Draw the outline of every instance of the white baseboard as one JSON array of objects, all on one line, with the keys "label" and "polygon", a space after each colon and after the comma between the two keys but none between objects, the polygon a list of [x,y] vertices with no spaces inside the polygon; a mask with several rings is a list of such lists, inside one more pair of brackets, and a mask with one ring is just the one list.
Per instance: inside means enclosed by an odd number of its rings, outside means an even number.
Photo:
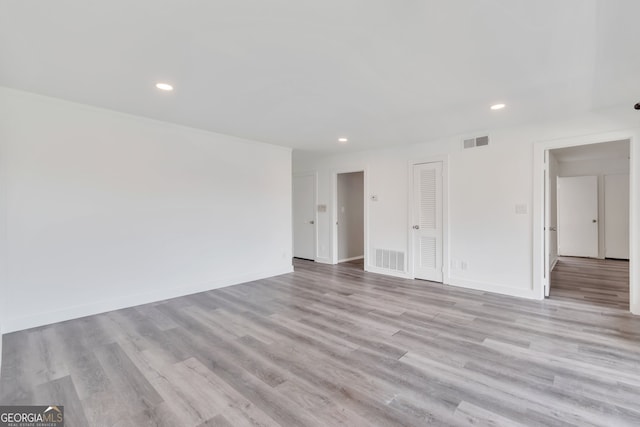
[{"label": "white baseboard", "polygon": [[315,257],[315,262],[322,264],[328,264],[333,265],[333,263],[330,258],[323,258],[317,257],[316,259]]},{"label": "white baseboard", "polygon": [[517,288],[489,283],[474,281],[453,276],[450,276],[449,285],[459,287],[493,293],[529,299],[540,299],[538,295],[531,288]]},{"label": "white baseboard", "polygon": [[340,263],[352,261],[363,259],[364,259],[364,255],[360,256],[359,256],[343,259],[339,260],[338,263]]},{"label": "white baseboard", "polygon": [[293,265],[268,271],[252,273],[221,279],[216,281],[188,287],[168,289],[162,291],[131,295],[84,305],[69,307],[55,311],[35,314],[18,318],[7,319],[3,326],[3,333],[8,333],[59,322],[140,305],[155,302],[239,284],[276,276],[293,272]]},{"label": "white baseboard", "polygon": [[550,271],[553,271],[556,266],[558,262],[559,258],[557,255],[552,261],[551,264]]}]

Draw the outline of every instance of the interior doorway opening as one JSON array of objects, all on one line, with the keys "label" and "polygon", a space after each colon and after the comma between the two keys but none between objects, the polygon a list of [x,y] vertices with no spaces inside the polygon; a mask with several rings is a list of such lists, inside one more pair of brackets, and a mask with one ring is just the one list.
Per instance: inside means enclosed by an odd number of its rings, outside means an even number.
[{"label": "interior doorway opening", "polygon": [[592,304],[629,309],[630,207],[630,139],[609,142],[575,146],[546,150],[545,157],[547,166],[545,177],[545,270],[548,279],[545,293],[546,297],[586,302]]},{"label": "interior doorway opening", "polygon": [[365,245],[365,208],[364,171],[355,171],[357,172],[337,173],[337,257],[338,263],[364,271]]}]

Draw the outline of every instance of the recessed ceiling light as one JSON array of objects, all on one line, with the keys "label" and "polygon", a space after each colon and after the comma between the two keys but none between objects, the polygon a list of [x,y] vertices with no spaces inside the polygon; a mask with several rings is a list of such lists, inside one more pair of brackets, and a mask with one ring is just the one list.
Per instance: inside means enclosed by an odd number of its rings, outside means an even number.
[{"label": "recessed ceiling light", "polygon": [[490,107],[492,111],[493,110],[500,110],[506,107],[506,105],[501,103],[499,104],[495,104]]},{"label": "recessed ceiling light", "polygon": [[158,89],[166,91],[171,91],[173,90],[173,86],[169,84],[165,83],[157,83],[156,86]]},{"label": "recessed ceiling light", "polygon": [[338,142],[343,143],[345,143],[349,141],[347,140],[349,139],[342,137],[338,139]]}]

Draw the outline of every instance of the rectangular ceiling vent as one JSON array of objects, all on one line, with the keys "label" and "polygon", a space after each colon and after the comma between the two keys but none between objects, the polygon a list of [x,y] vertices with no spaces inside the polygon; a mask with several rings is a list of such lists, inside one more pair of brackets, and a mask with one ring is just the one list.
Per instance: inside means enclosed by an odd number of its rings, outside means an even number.
[{"label": "rectangular ceiling vent", "polygon": [[375,249],[375,266],[379,268],[401,272],[405,272],[405,253],[403,252],[384,249]]},{"label": "rectangular ceiling vent", "polygon": [[487,136],[482,136],[473,138],[463,140],[463,148],[466,149],[483,146],[488,146],[489,144],[489,137]]}]

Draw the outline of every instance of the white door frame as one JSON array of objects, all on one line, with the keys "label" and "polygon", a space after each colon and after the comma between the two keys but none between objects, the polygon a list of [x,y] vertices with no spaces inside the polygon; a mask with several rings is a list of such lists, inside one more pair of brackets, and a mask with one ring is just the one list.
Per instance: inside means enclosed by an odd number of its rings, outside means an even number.
[{"label": "white door frame", "polygon": [[[312,176],[314,184],[313,187],[314,195],[313,193],[314,209],[314,219],[313,217],[314,225],[313,242],[314,262],[317,258],[318,250],[317,246],[318,238],[318,214],[317,210],[318,200],[318,175],[317,171],[310,171],[312,172],[294,173],[292,178],[301,177],[305,177]],[[292,224],[291,222],[292,230],[291,252],[293,255],[293,232],[294,234],[293,226],[294,228],[293,219],[293,209],[292,210]],[[293,181],[292,183],[292,195],[293,193]],[[293,202],[291,207],[293,208]]]},{"label": "white door frame", "polygon": [[346,173],[363,172],[363,204],[364,212],[363,216],[364,232],[364,269],[367,271],[369,256],[369,205],[368,200],[369,196],[368,183],[368,169],[366,166],[359,168],[353,168],[336,170],[332,171],[332,191],[331,240],[331,264],[338,264],[338,228],[337,224],[338,218],[338,175]]},{"label": "white door frame", "polygon": [[[549,297],[550,289],[550,276],[552,268],[550,257],[551,247],[550,243],[551,231],[549,227],[546,227],[546,220],[551,217],[551,199],[549,167],[550,159],[550,152],[548,149],[543,152],[544,157],[543,164],[545,164],[543,190],[543,207],[544,211],[543,216],[543,224],[545,225],[543,235],[543,251],[544,255],[543,266],[543,289],[544,297]],[[557,236],[556,237],[556,263],[557,261],[557,249],[558,245]],[[556,194],[556,212],[557,210],[557,192]],[[556,233],[558,220],[556,218]]]},{"label": "white door frame", "polygon": [[545,166],[545,150],[586,145],[621,140],[630,140],[630,146],[630,278],[630,311],[635,314],[640,314],[640,278],[639,274],[640,260],[640,147],[640,129],[625,130],[535,142],[533,146],[533,199],[532,203],[533,225],[533,279],[532,286],[534,294],[539,299],[544,299],[545,271],[544,257],[549,255],[545,252],[544,241],[544,222],[545,218],[544,205],[544,180],[549,171]]},{"label": "white door frame", "polygon": [[450,284],[450,254],[449,241],[450,237],[449,222],[449,176],[448,169],[449,155],[437,155],[432,156],[422,157],[412,160],[408,164],[408,170],[407,174],[408,184],[407,234],[408,248],[407,256],[408,274],[411,279],[415,279],[414,262],[415,233],[412,232],[413,220],[414,199],[413,186],[413,169],[415,165],[427,163],[442,162],[442,229],[442,252],[443,274],[443,284]]}]

